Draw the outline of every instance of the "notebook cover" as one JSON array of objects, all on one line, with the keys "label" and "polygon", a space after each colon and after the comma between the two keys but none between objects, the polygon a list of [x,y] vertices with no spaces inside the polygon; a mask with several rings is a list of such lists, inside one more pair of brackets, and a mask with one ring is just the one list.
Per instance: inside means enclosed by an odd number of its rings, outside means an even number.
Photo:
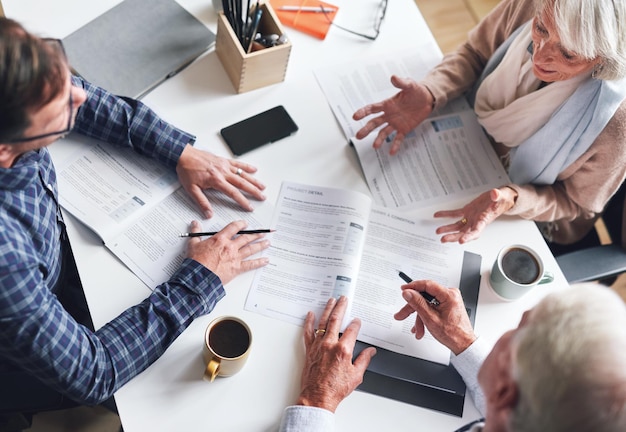
[{"label": "notebook cover", "polygon": [[[447,366],[377,348],[377,353],[373,358],[365,374],[363,382],[357,389],[363,391],[457,416],[462,417],[466,391],[466,387],[461,377],[451,364]],[[460,288],[473,327],[474,327],[480,280],[481,256],[465,251],[460,284]],[[355,357],[365,348],[371,345],[357,341],[354,353]]]},{"label": "notebook cover", "polygon": [[[338,6],[328,3],[315,0],[271,0],[270,4],[283,25],[296,29],[320,39],[324,39],[338,10]],[[283,11],[278,9],[283,6],[316,7],[323,6],[336,9],[332,12],[327,12],[326,14],[319,12]]]},{"label": "notebook cover", "polygon": [[114,94],[138,98],[144,95],[166,79],[181,70],[209,48],[215,42],[215,34],[174,0],[125,0],[66,37],[63,42],[72,69],[85,79],[110,91]]}]

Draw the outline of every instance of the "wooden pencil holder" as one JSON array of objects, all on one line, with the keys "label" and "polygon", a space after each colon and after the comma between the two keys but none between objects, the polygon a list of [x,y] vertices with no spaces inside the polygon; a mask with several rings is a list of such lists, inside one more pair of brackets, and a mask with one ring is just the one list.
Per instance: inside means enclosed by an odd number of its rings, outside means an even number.
[{"label": "wooden pencil holder", "polygon": [[[249,53],[245,52],[223,12],[219,12],[216,41],[216,52],[237,93],[242,93],[272,84],[284,81],[292,45],[290,41],[282,44]],[[264,3],[259,6],[263,11],[257,32],[264,34],[276,34],[281,36],[284,32],[279,20],[271,7],[268,3]]]}]

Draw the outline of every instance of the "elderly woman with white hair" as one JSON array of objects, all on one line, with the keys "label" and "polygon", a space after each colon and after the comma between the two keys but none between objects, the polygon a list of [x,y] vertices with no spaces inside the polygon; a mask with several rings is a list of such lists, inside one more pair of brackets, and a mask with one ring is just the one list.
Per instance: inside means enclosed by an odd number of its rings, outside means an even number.
[{"label": "elderly woman with white hair", "polygon": [[502,214],[515,215],[538,222],[547,240],[560,244],[577,242],[588,233],[611,196],[616,192],[626,175],[626,0],[504,0],[468,35],[468,41],[454,53],[449,55],[420,82],[393,76],[390,81],[401,91],[389,99],[363,107],[353,114],[356,121],[376,113],[356,135],[361,139],[379,127],[374,147],[379,148],[395,133],[390,149],[391,154],[397,154],[404,136],[449,100],[463,94],[467,96],[509,174],[511,183],[484,193],[462,208],[436,212],[435,217],[455,218],[455,222],[437,228],[443,242],[466,242],[477,238],[487,225]]}]

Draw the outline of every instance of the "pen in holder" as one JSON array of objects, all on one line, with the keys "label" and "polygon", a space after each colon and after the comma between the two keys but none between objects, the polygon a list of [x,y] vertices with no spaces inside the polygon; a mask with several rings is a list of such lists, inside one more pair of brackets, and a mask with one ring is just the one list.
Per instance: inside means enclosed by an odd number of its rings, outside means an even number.
[{"label": "pen in holder", "polygon": [[[216,52],[237,93],[241,93],[284,81],[292,44],[289,40],[281,44],[251,52],[246,52],[241,42],[223,12],[219,12],[218,17],[216,44]],[[263,34],[271,34],[280,37],[285,33],[274,11],[268,3],[259,3],[260,15],[257,32]]]}]

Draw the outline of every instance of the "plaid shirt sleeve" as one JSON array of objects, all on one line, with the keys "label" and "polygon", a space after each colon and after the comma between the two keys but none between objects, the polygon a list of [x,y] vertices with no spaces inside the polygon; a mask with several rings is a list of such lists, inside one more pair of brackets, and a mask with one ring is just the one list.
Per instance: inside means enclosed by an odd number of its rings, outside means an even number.
[{"label": "plaid shirt sleeve", "polygon": [[[64,309],[42,280],[34,260],[19,260],[8,266],[4,265],[0,280],[0,357],[11,361],[57,390],[82,403],[97,404],[109,398],[119,388],[154,362],[196,317],[210,312],[225,293],[219,277],[195,261],[186,259],[180,269],[165,283],[159,286],[140,304],[128,309],[94,333],[77,323]],[[11,256],[3,256],[3,265],[10,262]]]},{"label": "plaid shirt sleeve", "polygon": [[[219,277],[194,260],[186,259],[170,280],[156,288],[145,301],[128,309],[96,332],[79,325],[61,305],[48,284],[54,281],[55,247],[59,244],[58,231],[50,227],[57,225],[56,201],[49,196],[56,179],[46,151],[42,150],[20,158],[21,165],[0,173],[3,179],[0,212],[0,355],[1,363],[16,366],[73,399],[88,404],[96,404],[108,399],[115,391],[154,362],[196,317],[209,313],[225,293]],[[130,148],[155,159],[174,169],[182,151],[194,138],[161,120],[141,102],[117,97],[78,78],[73,78],[73,84],[85,88],[88,101],[77,111],[76,130],[88,136]]]},{"label": "plaid shirt sleeve", "polygon": [[163,120],[153,111],[140,101],[130,98],[116,96],[103,89],[88,82],[79,77],[73,76],[72,81],[73,85],[84,89],[87,96],[85,103],[78,109],[74,129],[78,133],[109,143],[132,148],[140,154],[156,159],[168,167],[174,169],[185,146],[195,142],[195,136],[189,134],[176,128]]}]

